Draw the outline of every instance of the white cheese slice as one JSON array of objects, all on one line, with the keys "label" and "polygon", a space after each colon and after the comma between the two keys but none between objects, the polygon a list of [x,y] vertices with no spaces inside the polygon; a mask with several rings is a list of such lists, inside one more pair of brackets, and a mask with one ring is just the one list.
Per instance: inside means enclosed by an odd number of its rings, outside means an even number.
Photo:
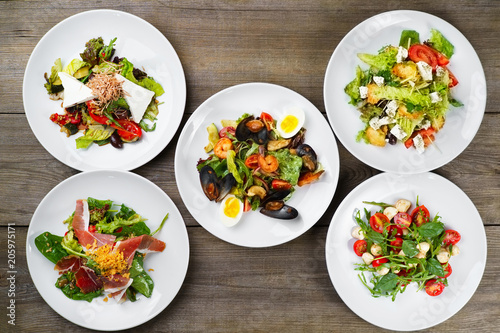
[{"label": "white cheese slice", "polygon": [[122,87],[125,93],[124,96],[125,99],[130,108],[131,115],[134,122],[139,123],[141,120],[144,114],[154,95],[154,92],[144,88],[132,82],[119,74],[115,74],[115,77],[120,81],[122,81]]},{"label": "white cheese slice", "polygon": [[424,81],[432,81],[432,68],[430,65],[423,61],[419,61],[416,65],[421,76]]},{"label": "white cheese slice", "polygon": [[368,88],[365,86],[360,86],[359,88],[360,98],[363,99],[367,98],[368,94]]},{"label": "white cheese slice", "polygon": [[77,104],[85,102],[93,99],[97,97],[97,95],[94,95],[91,89],[78,80],[72,76],[64,72],[59,72],[58,74],[64,88],[63,103],[63,107],[67,108]]},{"label": "white cheese slice", "polygon": [[394,135],[398,140],[403,140],[407,135],[407,134],[400,126],[396,124],[391,130],[390,133]]},{"label": "white cheese slice", "polygon": [[425,150],[425,146],[424,141],[421,135],[419,134],[418,134],[413,138],[413,142],[414,146],[419,154],[423,153]]}]

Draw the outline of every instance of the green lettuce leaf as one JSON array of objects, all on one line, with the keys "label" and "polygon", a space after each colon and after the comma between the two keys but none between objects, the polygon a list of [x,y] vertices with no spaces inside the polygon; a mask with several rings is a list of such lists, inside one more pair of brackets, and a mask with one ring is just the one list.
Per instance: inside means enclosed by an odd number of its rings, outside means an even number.
[{"label": "green lettuce leaf", "polygon": [[115,129],[109,126],[99,125],[89,125],[89,126],[84,135],[76,139],[76,145],[77,149],[88,148],[92,142],[97,141],[101,141],[107,139],[111,136]]},{"label": "green lettuce leaf", "polygon": [[429,40],[430,44],[431,42],[433,47],[434,48],[446,56],[448,59],[451,58],[454,53],[454,47],[439,31],[435,29],[431,29],[431,36]]},{"label": "green lettuce leaf", "polygon": [[362,86],[362,82],[364,74],[360,66],[356,66],[356,75],[354,79],[349,83],[348,83],[344,89],[345,93],[349,96],[351,97],[351,99],[350,104],[355,105],[360,101],[360,98],[359,87]]},{"label": "green lettuce leaf", "polygon": [[407,49],[412,45],[421,43],[420,42],[419,34],[417,31],[413,30],[403,30],[401,34],[399,46],[401,46]]},{"label": "green lettuce leaf", "polygon": [[269,151],[268,154],[275,156],[279,163],[278,169],[280,174],[280,178],[287,181],[294,186],[297,184],[300,173],[302,166],[302,158],[296,155],[290,153],[289,149],[282,149],[277,151]]},{"label": "green lettuce leaf", "polygon": [[390,70],[396,63],[396,57],[398,49],[394,47],[386,47],[380,53],[376,55],[364,53],[359,53],[358,58],[367,64],[379,70]]},{"label": "green lettuce leaf", "polygon": [[74,75],[75,72],[84,67],[88,66],[90,65],[86,62],[75,58],[70,63],[66,65],[62,71],[70,75]]},{"label": "green lettuce leaf", "polygon": [[431,104],[431,100],[428,94],[416,91],[411,88],[405,87],[381,86],[373,85],[370,89],[371,94],[379,99],[392,100],[398,100],[411,103],[414,105],[419,105],[423,107],[427,107]]},{"label": "green lettuce leaf", "polygon": [[227,153],[226,157],[227,163],[227,168],[233,175],[238,184],[242,184],[244,182],[243,181],[238,170],[235,161],[235,151],[230,149]]},{"label": "green lettuce leaf", "polygon": [[143,268],[143,257],[140,255],[136,255],[133,260],[132,265],[130,269],[130,277],[133,281],[130,287],[129,287],[149,298],[152,294],[154,287],[154,283],[152,279]]},{"label": "green lettuce leaf", "polygon": [[35,245],[40,252],[48,259],[55,264],[62,258],[68,255],[68,252],[63,248],[61,244],[64,237],[60,236],[54,235],[48,232],[44,232],[35,238]]}]

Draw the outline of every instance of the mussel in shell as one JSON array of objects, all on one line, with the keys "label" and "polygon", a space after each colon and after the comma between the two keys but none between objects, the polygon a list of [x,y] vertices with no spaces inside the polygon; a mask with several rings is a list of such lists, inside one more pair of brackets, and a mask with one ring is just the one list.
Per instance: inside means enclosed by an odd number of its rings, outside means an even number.
[{"label": "mussel in shell", "polygon": [[313,148],[306,144],[301,144],[295,149],[297,156],[298,156],[302,158],[303,162],[303,167],[307,170],[312,172],[316,170],[317,166],[317,156]]},{"label": "mussel in shell", "polygon": [[294,208],[285,204],[282,200],[278,200],[274,201],[268,201],[260,211],[263,214],[269,217],[280,219],[295,219],[298,215],[298,211]]},{"label": "mussel in shell", "polygon": [[240,141],[245,141],[250,139],[260,145],[265,145],[268,141],[268,131],[266,126],[261,120],[257,119],[253,116],[249,116],[241,121],[236,128],[235,133],[236,138]]},{"label": "mussel in shell", "polygon": [[231,191],[232,187],[236,185],[236,181],[233,175],[229,173],[221,179],[216,174],[212,167],[206,165],[199,170],[200,181],[203,191],[209,200],[219,202],[223,200],[230,191]]},{"label": "mussel in shell", "polygon": [[236,184],[236,181],[232,173],[229,173],[221,179],[219,181],[220,192],[218,198],[216,198],[216,202],[219,202],[223,200],[231,190],[233,186],[237,185]]}]

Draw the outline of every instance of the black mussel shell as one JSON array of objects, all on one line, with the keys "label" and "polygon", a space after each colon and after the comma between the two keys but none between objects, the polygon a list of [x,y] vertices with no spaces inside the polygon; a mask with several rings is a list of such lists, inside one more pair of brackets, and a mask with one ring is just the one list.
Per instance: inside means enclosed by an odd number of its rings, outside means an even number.
[{"label": "black mussel shell", "polygon": [[316,170],[317,166],[317,156],[313,148],[306,144],[300,144],[296,149],[296,151],[297,155],[301,157],[303,161],[303,167],[308,170],[312,172]]},{"label": "black mussel shell", "polygon": [[262,145],[268,144],[267,143],[269,139],[268,135],[268,131],[266,127],[264,126],[260,131],[256,133],[252,133],[251,139],[253,139],[257,144]]},{"label": "black mussel shell", "polygon": [[216,200],[220,195],[220,189],[219,180],[215,172],[212,167],[206,165],[199,171],[200,181],[203,190],[205,194],[210,201]]},{"label": "black mussel shell", "polygon": [[270,202],[283,200],[283,199],[287,197],[291,192],[290,190],[276,190],[278,191],[269,192],[261,203],[261,207],[265,207],[266,204]]},{"label": "black mussel shell", "polygon": [[245,141],[249,139],[252,135],[253,133],[248,129],[246,125],[249,121],[254,120],[254,116],[249,116],[239,122],[235,130],[235,134],[236,138],[240,141]]},{"label": "black mussel shell", "polygon": [[222,178],[219,182],[220,188],[220,192],[218,198],[216,198],[216,202],[219,202],[223,200],[230,191],[231,191],[232,187],[236,185],[236,181],[232,173],[228,173],[227,175]]},{"label": "black mussel shell", "polygon": [[270,201],[259,211],[263,214],[269,217],[280,219],[295,219],[298,215],[298,211],[294,208],[285,204],[280,200],[278,201]]}]

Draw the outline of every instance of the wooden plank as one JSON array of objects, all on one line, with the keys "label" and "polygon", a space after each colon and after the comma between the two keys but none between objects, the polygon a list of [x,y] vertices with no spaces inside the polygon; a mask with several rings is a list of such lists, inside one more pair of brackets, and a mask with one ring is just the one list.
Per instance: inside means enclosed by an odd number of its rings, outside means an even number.
[{"label": "wooden plank", "polygon": [[[153,320],[141,326],[140,330],[185,332],[284,331],[300,332],[305,331],[344,331],[348,326],[350,330],[377,332],[383,331],[360,319],[341,300],[334,289],[326,268],[324,252],[327,227],[316,227],[294,241],[269,249],[254,249],[238,247],[219,240],[200,227],[189,227],[191,259],[186,279],[179,293],[171,304]],[[82,332],[86,330],[67,321],[52,310],[39,295],[34,286],[26,266],[24,242],[26,238],[27,228],[19,226],[16,230],[17,253],[16,300],[17,315],[16,329],[23,331],[40,332],[56,327],[65,331]],[[497,282],[500,271],[500,258],[492,254],[488,259],[484,276],[476,292],[469,302],[451,319],[426,331],[437,332],[493,332],[500,324],[500,306],[498,297],[500,286]],[[486,227],[489,253],[500,252],[500,227]],[[7,281],[3,278],[0,282],[0,294],[6,295]],[[5,248],[6,238],[0,238],[0,248]],[[0,330],[6,332],[2,328],[6,324],[4,319],[0,324]],[[0,264],[5,265],[5,256],[1,256]]]}]

